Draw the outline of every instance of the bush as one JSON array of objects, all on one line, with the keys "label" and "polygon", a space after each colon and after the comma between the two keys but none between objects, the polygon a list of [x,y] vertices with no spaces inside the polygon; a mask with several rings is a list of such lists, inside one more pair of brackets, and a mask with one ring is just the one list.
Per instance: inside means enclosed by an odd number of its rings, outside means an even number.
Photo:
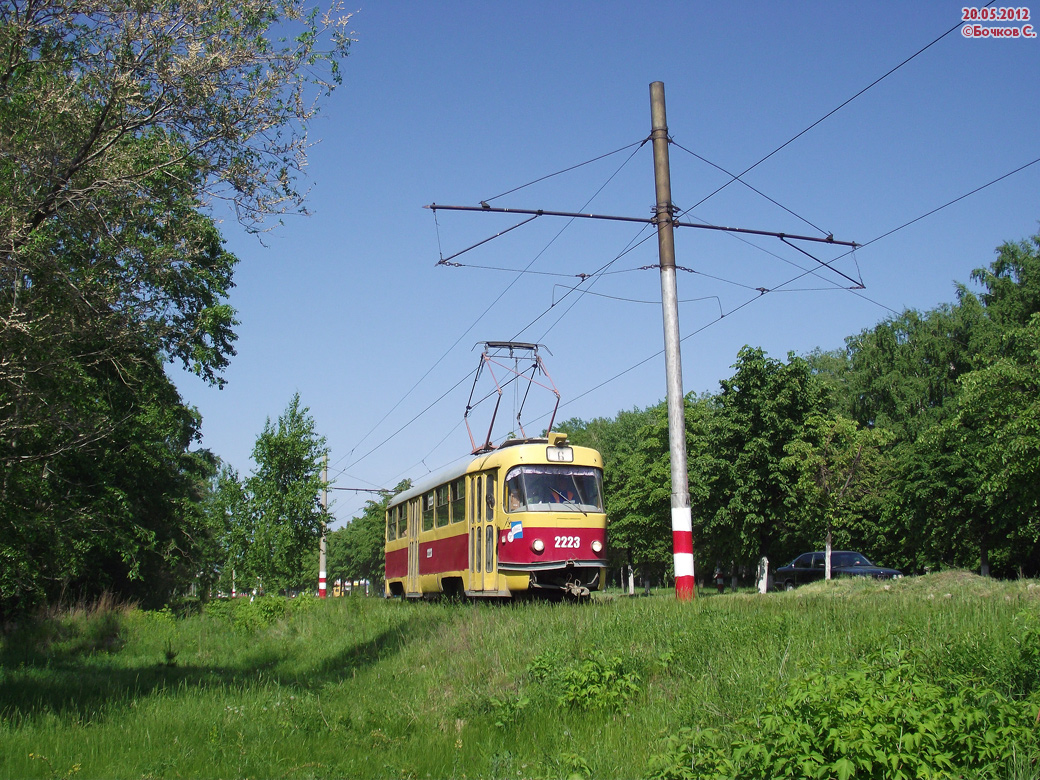
[{"label": "bush", "polygon": [[742,718],[725,732],[714,728],[687,728],[667,741],[666,750],[652,760],[655,778],[793,778],[818,777],[894,779],[943,776],[968,771],[983,773],[1004,769],[1023,759],[1035,761],[1040,754],[1035,715],[1039,699],[1035,691],[1030,702],[1008,696],[964,676],[953,676],[939,682],[924,675],[905,653],[892,651],[869,660],[862,668],[835,674],[809,673],[790,682],[783,697],[762,716]]},{"label": "bush", "polygon": [[321,605],[321,600],[309,594],[304,594],[291,599],[279,596],[263,596],[253,599],[240,598],[232,599],[217,599],[207,602],[202,610],[204,614],[242,630],[255,631],[269,627],[283,618],[312,611]]},{"label": "bush", "polygon": [[541,689],[555,694],[557,705],[585,710],[619,710],[633,697],[640,693],[640,678],[628,662],[617,656],[608,657],[601,651],[596,651],[590,658],[565,663],[554,655],[544,654],[535,658],[528,667],[527,674]]}]

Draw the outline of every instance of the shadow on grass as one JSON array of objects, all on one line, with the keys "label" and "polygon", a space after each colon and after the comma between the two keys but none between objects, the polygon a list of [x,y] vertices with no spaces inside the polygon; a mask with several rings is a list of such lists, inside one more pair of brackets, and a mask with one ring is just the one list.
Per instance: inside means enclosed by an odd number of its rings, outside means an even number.
[{"label": "shadow on grass", "polygon": [[369,639],[350,645],[340,652],[326,656],[314,667],[302,673],[282,669],[294,656],[290,649],[262,648],[242,655],[240,663],[234,666],[208,665],[183,665],[175,661],[130,667],[121,665],[117,654],[96,653],[86,656],[79,652],[61,652],[42,657],[36,662],[26,660],[23,653],[5,652],[0,659],[0,720],[13,724],[40,715],[52,713],[86,722],[94,722],[142,698],[165,693],[221,689],[231,691],[273,686],[310,690],[352,678],[365,669],[403,652],[410,643],[443,620],[439,615],[417,614]]}]

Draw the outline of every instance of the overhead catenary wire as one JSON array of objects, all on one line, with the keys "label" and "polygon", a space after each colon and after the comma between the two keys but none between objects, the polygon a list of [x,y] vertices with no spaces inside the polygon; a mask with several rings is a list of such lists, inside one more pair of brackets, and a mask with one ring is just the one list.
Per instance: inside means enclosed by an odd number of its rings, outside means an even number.
[{"label": "overhead catenary wire", "polygon": [[[792,142],[816,126],[834,113],[850,103],[869,89],[879,83],[884,79],[925,51],[936,43],[941,40],[959,27],[959,25],[955,25],[955,26],[945,33],[937,38],[933,41],[910,57],[905,60],[863,89],[858,92],[850,98],[829,113],[825,115],[801,132],[794,136],[782,145],[776,149],[768,155],[767,155],[744,171],[740,176],[742,176],[763,162],[771,157]],[[881,235],[862,245],[862,246],[866,246],[874,243],[916,222],[950,205],[971,195],[1000,180],[1009,176],[1018,171],[1028,167],[1040,161],[1039,159],[1025,165],[1020,168],[994,180],[993,181],[959,197],[951,201],[946,204],[924,214],[908,222]],[[855,290],[850,290],[854,294],[872,303],[893,312],[891,308],[872,300],[868,297]],[[737,311],[747,305],[754,300],[758,300],[757,299],[762,296],[755,296],[755,297],[728,312],[727,316]],[[853,260],[855,260],[855,255],[854,250],[850,250],[850,251],[843,254],[829,262],[834,262],[852,253]],[[466,332],[467,333],[478,323],[487,312],[485,311],[477,320]],[[502,197],[502,195],[508,194],[522,188],[514,188],[514,190],[511,190],[494,197],[497,198]],[[708,198],[704,198],[684,213],[687,213]],[[683,337],[684,341],[691,336],[696,335],[696,333],[703,329],[703,328],[693,333]],[[416,419],[420,416],[425,413],[425,411],[411,420],[406,426],[411,424]],[[415,386],[416,387],[421,383],[422,379],[425,379],[426,375],[424,375]],[[575,399],[582,397],[591,391],[586,391],[586,393],[583,393]],[[447,351],[450,352],[456,346],[458,342],[457,342]],[[430,370],[432,371],[439,363],[439,360]],[[713,193],[707,197],[710,197],[715,194],[719,191],[721,191],[721,187],[720,190],[716,190],[716,193]],[[646,361],[641,361],[641,363],[633,367],[634,369],[640,365]],[[541,177],[543,178],[534,181],[541,181],[548,177]],[[466,334],[464,333],[459,339],[459,342]],[[776,288],[778,292],[783,286],[781,284],[781,288]],[[568,312],[564,312],[561,316],[561,318]],[[814,225],[812,226],[818,230],[821,230]],[[573,166],[570,170],[576,167],[581,167],[579,166]],[[992,1],[986,5],[992,5]],[[495,302],[496,302],[502,297],[500,296]],[[834,288],[837,289],[846,289],[844,288]],[[648,360],[653,358],[652,355]],[[621,147],[624,149],[629,147]],[[764,249],[761,251],[769,251]],[[617,376],[621,376],[624,374],[620,374]],[[368,455],[366,454],[362,459]],[[737,180],[736,176],[734,180]],[[813,223],[807,223],[811,225]],[[709,325],[704,327],[709,327],[710,323]],[[506,288],[508,291],[509,287]],[[383,419],[386,420],[385,416]],[[530,263],[528,267],[530,267]],[[560,302],[556,302],[557,304]],[[857,266],[858,269],[858,263]]]},{"label": "overhead catenary wire", "polygon": [[[813,268],[796,276],[771,290],[766,290],[762,293],[750,298],[712,320],[681,337],[680,341],[684,342],[710,328],[729,316],[759,300],[766,294],[776,292],[788,284],[813,272]],[[580,393],[573,398],[560,404],[561,409],[583,398],[628,374],[664,354],[664,350],[660,349],[627,368],[592,387]]]},{"label": "overhead catenary wire", "polygon": [[[347,453],[335,462],[337,464],[352,456],[359,446],[371,436],[378,428],[422,383],[512,288],[520,277],[519,276],[508,284],[489,304],[484,310],[456,339],[448,348],[393,406]],[[641,146],[645,144],[647,139],[629,144],[613,151],[564,170],[573,170],[582,166],[632,148],[636,148],[586,202],[586,207],[628,163]],[[490,199],[494,199],[557,175],[563,171],[545,176]],[[565,227],[532,259],[524,270],[528,270],[566,228]],[[385,440],[361,457],[366,457],[383,446],[388,441]],[[436,220],[436,212],[434,212],[435,222],[437,228],[439,256],[443,254],[440,249],[439,227]],[[391,435],[396,437],[400,429]],[[457,387],[464,379],[451,388]],[[419,416],[425,413],[425,409]],[[406,425],[418,418],[418,416]]]},{"label": "overhead catenary wire", "polygon": [[[760,159],[736,175],[732,175],[731,179],[691,206],[691,210],[696,208],[753,170],[852,102],[955,31],[961,28],[962,22],[958,22],[929,43],[847,99]],[[996,0],[990,0],[985,7],[992,5]]]},{"label": "overhead catenary wire", "polygon": [[[961,195],[865,242],[832,260],[833,262],[864,247],[874,244],[914,224],[1011,176],[1040,163],[1039,157]],[[628,374],[663,354],[663,349],[652,354],[561,404],[560,408],[564,408]],[[684,342],[763,297],[764,293],[750,298],[711,321],[681,337],[680,341]],[[863,293],[861,289],[839,287],[834,289],[845,290],[870,303],[894,314],[898,314],[897,310],[875,300]],[[792,283],[807,275],[815,273],[816,269],[803,269],[801,273],[781,284],[765,291],[765,293],[773,293],[782,291]],[[432,405],[408,422],[404,427],[411,424],[429,409]],[[452,390],[468,378],[468,374],[454,386]],[[439,397],[435,404],[448,394]]]},{"label": "overhead catenary wire", "polygon": [[[856,248],[862,248],[876,243],[956,203],[982,191],[1007,178],[1040,163],[1040,158],[1036,158],[988,182],[942,204],[892,229],[887,231],[835,258],[831,263],[854,252]],[[452,391],[469,378],[468,373],[432,404],[416,415],[381,443],[350,464],[347,468],[357,464],[379,449],[422,416]],[[631,372],[663,353],[658,351],[605,381],[583,392],[561,405],[561,408],[576,401]],[[682,337],[682,342],[729,316],[762,297],[761,293],[693,332]],[[836,288],[845,290],[870,303],[893,313],[898,313],[896,310],[877,301],[862,293],[860,289]],[[781,285],[773,288],[768,292],[777,292],[798,279],[816,271],[811,269],[798,275]],[[541,315],[536,320],[545,314],[548,310]]]},{"label": "overhead catenary wire", "polygon": [[[864,248],[892,235],[912,225],[989,187],[1040,162],[1040,157],[1030,161],[972,190],[918,216],[862,244],[857,248]],[[834,259],[839,260],[851,252],[847,252]]]},{"label": "overhead catenary wire", "polygon": [[576,164],[551,174],[545,175],[525,184],[515,187],[497,195],[484,199],[481,203],[489,203],[500,198],[531,186],[559,175],[576,170],[584,166],[611,156],[636,146],[642,148],[650,139],[649,135],[640,141],[628,144],[613,151],[600,155],[582,163]]},{"label": "overhead catenary wire", "polygon": [[[583,290],[581,294],[615,301],[640,305],[651,305],[660,306],[660,300],[646,299],[637,299],[595,292],[590,290]],[[719,297],[715,295],[694,298],[682,299],[677,302],[682,303],[693,303],[708,300],[714,300],[719,303]],[[565,290],[574,291],[578,289],[564,286],[566,285],[555,285],[555,287],[564,287]]]},{"label": "overhead catenary wire", "polygon": [[749,189],[809,226],[817,230],[823,235],[829,235],[827,231],[775,200],[744,180],[738,175],[733,173],[678,143],[673,138],[669,138],[669,142],[674,146],[701,161],[731,177],[731,181],[737,181]]},{"label": "overhead catenary wire", "polygon": [[[482,207],[455,205],[430,204],[424,207],[432,210],[475,211],[486,211],[507,214],[520,214],[564,217],[572,220],[583,219],[636,223],[655,224],[657,218],[599,214],[586,212],[572,212],[538,209],[491,207],[486,208]],[[850,247],[860,246],[856,242],[836,239],[831,234],[821,237],[783,232],[702,223],[702,224],[683,222],[673,218],[672,225],[676,227],[688,227],[705,230],[773,237],[777,238]]]},{"label": "overhead catenary wire", "polygon": [[[871,245],[974,194],[1040,162],[1039,157],[970,191],[912,219],[878,236],[851,250],[845,254],[853,253],[858,249]],[[663,354],[663,349],[658,351],[569,400],[561,404],[562,408],[590,394],[636,369]],[[683,336],[680,341],[684,342],[764,296],[760,295],[749,299],[718,318]],[[858,289],[841,288],[861,298],[894,314],[898,314],[898,311],[867,296]],[[766,292],[778,292],[783,288],[806,275],[815,269],[810,270],[796,276],[779,286]]]}]

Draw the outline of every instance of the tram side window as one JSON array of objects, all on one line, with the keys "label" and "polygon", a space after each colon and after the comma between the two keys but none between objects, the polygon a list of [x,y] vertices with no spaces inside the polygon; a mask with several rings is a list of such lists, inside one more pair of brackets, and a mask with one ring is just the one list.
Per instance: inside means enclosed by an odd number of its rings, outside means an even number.
[{"label": "tram side window", "polygon": [[461,478],[451,483],[451,523],[462,522],[465,518],[465,501],[464,478]]},{"label": "tram side window", "polygon": [[432,491],[423,496],[422,521],[422,529],[425,531],[432,530],[434,523],[435,494]]},{"label": "tram side window", "polygon": [[395,507],[387,512],[386,537],[387,541],[393,541],[396,539],[397,531],[397,520],[398,508]]},{"label": "tram side window", "polygon": [[408,505],[407,503],[403,503],[398,508],[399,514],[397,520],[397,531],[399,538],[405,538],[407,535],[407,527]]},{"label": "tram side window", "polygon": [[436,490],[436,527],[442,527],[449,523],[449,485],[441,485]]},{"label": "tram side window", "polygon": [[506,510],[510,512],[526,509],[526,499],[524,493],[523,479],[519,472],[509,479],[506,484],[506,493],[507,497]]}]

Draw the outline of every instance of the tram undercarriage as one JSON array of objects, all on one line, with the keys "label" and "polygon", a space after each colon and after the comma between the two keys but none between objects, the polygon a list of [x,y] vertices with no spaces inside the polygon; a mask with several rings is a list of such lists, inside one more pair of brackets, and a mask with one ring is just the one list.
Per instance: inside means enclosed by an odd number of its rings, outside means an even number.
[{"label": "tram undercarriage", "polygon": [[529,592],[550,596],[554,594],[569,598],[577,599],[588,598],[592,590],[598,589],[602,569],[598,567],[583,567],[569,564],[564,568],[530,572]]}]

